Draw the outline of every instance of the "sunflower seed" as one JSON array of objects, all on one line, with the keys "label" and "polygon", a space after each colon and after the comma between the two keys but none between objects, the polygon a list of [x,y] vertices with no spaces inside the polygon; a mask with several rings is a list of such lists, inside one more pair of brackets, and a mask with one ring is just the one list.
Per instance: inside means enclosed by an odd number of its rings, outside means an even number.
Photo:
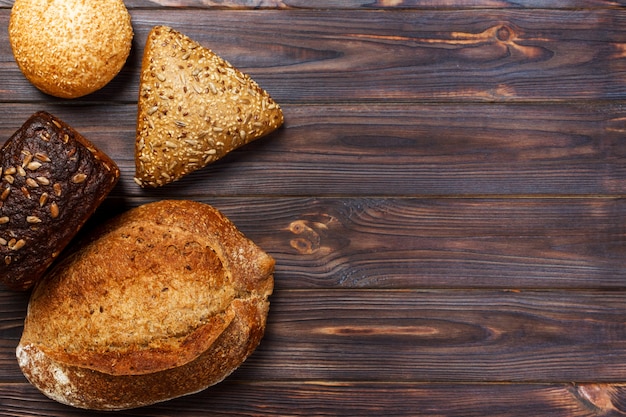
[{"label": "sunflower seed", "polygon": [[71,180],[73,184],[79,184],[83,182],[84,182],[87,177],[87,175],[83,173],[79,173],[75,175],[74,175]]}]

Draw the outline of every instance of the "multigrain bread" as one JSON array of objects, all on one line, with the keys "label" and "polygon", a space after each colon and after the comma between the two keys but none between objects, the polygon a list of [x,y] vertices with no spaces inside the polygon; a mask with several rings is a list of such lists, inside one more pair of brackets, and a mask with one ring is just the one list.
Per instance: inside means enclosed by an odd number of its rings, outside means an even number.
[{"label": "multigrain bread", "polygon": [[14,0],[9,23],[9,39],[16,62],[27,79],[40,90],[51,95],[64,98],[73,98],[80,97],[100,89],[110,82],[119,72],[129,56],[133,37],[131,18],[122,0],[102,0],[94,1],[72,0]]},{"label": "multigrain bread", "polygon": [[140,80],[135,158],[136,170],[135,180],[141,187],[158,187],[174,181],[223,157],[232,150],[268,134],[282,125],[283,115],[279,105],[255,81],[207,48],[179,32],[167,26],[155,26],[149,34],[144,51]]},{"label": "multigrain bread", "polygon": [[114,161],[66,123],[46,112],[38,112],[33,115],[9,138],[0,151],[0,281],[13,290],[27,290],[38,280],[117,183],[120,173]]},{"label": "multigrain bread", "polygon": [[35,288],[30,301],[23,334],[17,349],[18,362],[26,377],[46,395],[60,402],[77,407],[98,410],[117,410],[137,407],[200,391],[222,380],[237,368],[255,349],[263,336],[273,284],[274,260],[238,231],[235,225],[213,207],[199,202],[163,200],[132,209],[106,224],[58,264]]}]

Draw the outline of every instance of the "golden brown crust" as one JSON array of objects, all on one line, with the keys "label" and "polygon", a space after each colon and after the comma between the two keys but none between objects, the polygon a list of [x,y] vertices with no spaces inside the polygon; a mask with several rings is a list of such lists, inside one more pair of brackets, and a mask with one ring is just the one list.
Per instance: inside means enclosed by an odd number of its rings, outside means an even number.
[{"label": "golden brown crust", "polygon": [[73,252],[52,270],[35,289],[31,298],[23,334],[17,350],[18,361],[26,377],[46,395],[66,404],[88,409],[120,409],[136,407],[199,391],[220,381],[237,368],[254,350],[263,336],[273,284],[273,259],[240,233],[230,221],[214,208],[198,202],[165,200],[135,208],[110,222],[75,248]]},{"label": "golden brown crust", "polygon": [[13,5],[9,25],[9,37],[14,56],[21,71],[30,82],[45,93],[64,98],[76,98],[93,92],[105,86],[121,70],[130,52],[133,34],[130,16],[122,0],[79,1],[73,0],[16,0]]},{"label": "golden brown crust", "polygon": [[136,171],[136,182],[141,186],[157,187],[172,182],[221,158],[234,149],[268,134],[282,125],[283,117],[280,107],[256,82],[208,49],[170,27],[156,25],[149,34],[143,56],[138,105],[138,115],[135,157]]},{"label": "golden brown crust", "polygon": [[253,352],[263,336],[267,311],[262,302],[255,305],[235,302],[234,307],[237,313],[233,321],[210,347],[194,360],[182,366],[163,371],[140,375],[112,375],[57,361],[44,353],[37,344],[19,344],[17,351],[18,361],[28,379],[40,388],[45,387],[44,393],[52,399],[76,407],[97,410],[121,410],[139,407],[198,392],[220,382],[235,370],[242,362],[241,358],[246,358]]}]

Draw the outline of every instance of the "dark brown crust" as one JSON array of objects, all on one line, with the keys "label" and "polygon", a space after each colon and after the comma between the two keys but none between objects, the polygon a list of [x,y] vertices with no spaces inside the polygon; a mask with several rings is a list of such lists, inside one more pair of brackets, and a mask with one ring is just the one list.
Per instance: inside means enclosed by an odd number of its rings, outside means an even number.
[{"label": "dark brown crust", "polygon": [[38,112],[30,117],[20,129],[5,143],[0,151],[0,165],[2,172],[0,183],[0,253],[0,281],[13,290],[26,290],[32,287],[96,209],[119,180],[119,169],[111,159],[68,125],[46,112]]}]

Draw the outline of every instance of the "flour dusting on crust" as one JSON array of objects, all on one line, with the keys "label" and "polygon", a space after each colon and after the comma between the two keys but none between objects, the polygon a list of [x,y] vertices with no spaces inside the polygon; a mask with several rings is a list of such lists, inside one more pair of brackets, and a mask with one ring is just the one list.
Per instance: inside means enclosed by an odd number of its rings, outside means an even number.
[{"label": "flour dusting on crust", "polygon": [[68,404],[70,399],[75,396],[76,390],[69,378],[62,368],[57,364],[46,357],[44,353],[31,344],[23,345],[19,344],[16,350],[16,354],[18,363],[24,374],[30,382],[37,386],[46,386],[48,389],[43,393],[52,399],[62,403]]}]

